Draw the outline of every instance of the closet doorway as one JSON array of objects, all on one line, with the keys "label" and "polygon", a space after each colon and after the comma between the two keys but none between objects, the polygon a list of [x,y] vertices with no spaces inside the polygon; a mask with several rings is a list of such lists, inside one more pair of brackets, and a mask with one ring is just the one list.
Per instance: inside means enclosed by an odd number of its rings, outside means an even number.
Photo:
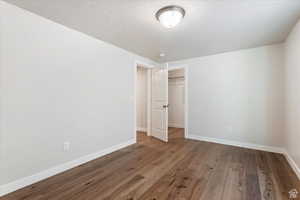
[{"label": "closet doorway", "polygon": [[144,138],[144,136],[150,136],[150,110],[151,101],[150,103],[151,95],[151,68],[144,66],[140,64],[137,64],[136,69],[136,93],[135,97],[136,105],[135,103],[136,109],[136,137],[139,141],[139,138]]},{"label": "closet doorway", "polygon": [[186,93],[185,86],[185,80],[186,82],[185,74],[185,70],[184,68],[181,68],[177,69],[169,70],[168,75],[168,101],[169,105],[168,110],[168,134],[169,138],[171,138],[184,137],[185,133],[185,97],[186,99],[185,91]]},{"label": "closet doorway", "polygon": [[[181,68],[177,67],[176,68],[172,68],[166,71],[166,85],[167,89],[166,91],[167,99],[166,108],[167,110],[166,115],[167,119],[165,125],[168,139],[184,138],[187,137],[187,103],[187,76],[186,67]],[[153,112],[153,88],[155,85],[153,82],[153,73],[157,71],[155,67],[151,66],[147,66],[142,64],[137,63],[135,73],[135,138],[138,143],[142,143],[145,141],[155,139],[153,140],[161,139],[156,137],[153,133],[153,124],[158,121],[159,123],[159,118],[154,118]],[[151,136],[153,137],[146,137]]]}]

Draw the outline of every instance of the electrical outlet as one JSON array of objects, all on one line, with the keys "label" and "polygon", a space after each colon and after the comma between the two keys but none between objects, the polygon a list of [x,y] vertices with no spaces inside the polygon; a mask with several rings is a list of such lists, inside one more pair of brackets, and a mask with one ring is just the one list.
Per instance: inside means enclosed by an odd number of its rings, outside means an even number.
[{"label": "electrical outlet", "polygon": [[70,142],[64,142],[63,145],[63,150],[65,151],[69,151],[70,149]]}]

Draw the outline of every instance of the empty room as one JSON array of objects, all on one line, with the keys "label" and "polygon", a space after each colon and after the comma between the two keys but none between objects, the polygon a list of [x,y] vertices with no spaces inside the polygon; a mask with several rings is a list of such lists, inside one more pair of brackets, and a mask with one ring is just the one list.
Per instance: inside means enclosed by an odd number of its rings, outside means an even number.
[{"label": "empty room", "polygon": [[129,1],[121,0],[0,0],[0,200],[300,200],[300,0],[133,0]]}]

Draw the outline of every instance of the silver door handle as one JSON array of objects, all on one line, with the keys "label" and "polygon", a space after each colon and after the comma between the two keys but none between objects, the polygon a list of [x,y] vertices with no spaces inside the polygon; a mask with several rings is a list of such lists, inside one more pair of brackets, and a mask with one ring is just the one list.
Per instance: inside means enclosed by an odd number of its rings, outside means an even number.
[{"label": "silver door handle", "polygon": [[169,104],[165,105],[163,105],[163,108],[168,108],[169,106]]}]

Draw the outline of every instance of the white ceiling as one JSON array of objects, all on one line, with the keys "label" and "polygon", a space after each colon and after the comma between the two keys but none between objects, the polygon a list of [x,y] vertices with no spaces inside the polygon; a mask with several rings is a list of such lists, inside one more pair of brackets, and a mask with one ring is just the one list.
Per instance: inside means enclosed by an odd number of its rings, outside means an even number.
[{"label": "white ceiling", "polygon": [[[214,54],[241,49],[254,47],[282,42],[300,17],[300,0],[4,0],[26,9],[64,25],[80,31],[145,57],[158,61],[171,61]],[[155,18],[155,12],[162,7],[169,5],[181,5],[186,11],[186,15],[181,24],[173,29],[166,29],[159,24]],[[165,60],[160,60],[159,55],[162,52],[166,54]]]}]

